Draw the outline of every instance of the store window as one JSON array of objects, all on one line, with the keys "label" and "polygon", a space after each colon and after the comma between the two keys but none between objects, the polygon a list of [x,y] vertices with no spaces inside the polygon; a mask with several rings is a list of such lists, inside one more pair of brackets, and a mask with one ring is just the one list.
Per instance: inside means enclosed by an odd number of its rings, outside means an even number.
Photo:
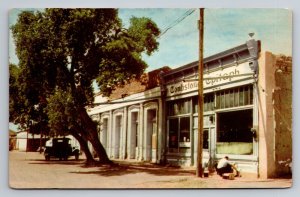
[{"label": "store window", "polygon": [[170,116],[174,116],[183,114],[187,114],[190,113],[190,100],[188,97],[187,99],[183,99],[174,101],[170,101],[168,104],[168,115]]},{"label": "store window", "polygon": [[[210,94],[205,94],[204,96],[203,105],[203,109],[205,112],[208,111],[213,111],[215,108],[215,104],[214,93],[208,93]],[[198,96],[197,96],[193,98],[193,111],[194,113],[198,113]]]},{"label": "store window", "polygon": [[179,149],[183,149],[190,148],[191,144],[190,143],[191,139],[190,132],[190,117],[179,117],[177,118],[173,118],[169,119],[169,143],[168,141],[169,152],[179,152],[177,151],[183,152]]},{"label": "store window", "polygon": [[217,116],[217,154],[235,154],[248,155],[253,154],[253,139],[251,129],[253,125],[253,112],[252,108],[247,110],[243,110],[230,112],[218,113]]},{"label": "store window", "polygon": [[229,108],[242,106],[249,105],[253,104],[253,89],[252,85],[246,85],[248,86],[244,86],[236,88],[228,89],[216,92],[216,108],[219,109]]}]

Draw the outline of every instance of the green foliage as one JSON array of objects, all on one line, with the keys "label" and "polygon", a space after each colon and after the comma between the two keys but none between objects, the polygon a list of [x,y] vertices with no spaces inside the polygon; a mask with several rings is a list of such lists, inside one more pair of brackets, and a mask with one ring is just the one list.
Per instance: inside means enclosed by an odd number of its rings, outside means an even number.
[{"label": "green foliage", "polygon": [[147,55],[151,55],[152,52],[156,50],[158,46],[158,42],[155,39],[159,36],[160,32],[158,28],[155,23],[153,23],[150,19],[143,17],[144,18],[140,18],[132,17],[130,21],[131,25],[128,31],[128,33],[135,43],[136,51],[140,53],[146,51]]},{"label": "green foliage", "polygon": [[9,71],[10,75],[9,80],[9,114],[10,112],[9,121],[11,122],[15,122],[15,120],[20,123],[25,123],[25,120],[24,115],[22,112],[22,111],[24,108],[25,99],[24,98],[20,93],[19,95],[19,86],[18,81],[20,70],[16,65],[10,64],[9,65]]},{"label": "green foliage", "polygon": [[114,9],[55,9],[51,8],[44,11],[24,11],[19,15],[17,23],[11,27],[16,47],[16,52],[19,59],[19,67],[11,65],[10,82],[10,120],[16,123],[32,121],[37,122],[49,122],[52,130],[56,132],[67,129],[74,120],[81,117],[75,117],[77,108],[85,106],[93,101],[93,91],[92,82],[96,80],[103,94],[108,96],[116,86],[134,77],[139,77],[148,66],[142,59],[142,53],[150,54],[159,47],[156,39],[160,32],[155,23],[147,18],[132,18],[129,29],[124,29],[118,16],[118,10]]},{"label": "green foliage", "polygon": [[77,115],[74,104],[74,100],[70,92],[59,89],[57,89],[47,100],[47,105],[45,109],[44,109],[47,114],[49,118],[49,125],[51,125],[50,134],[51,136],[62,135],[67,135],[69,130],[77,119]]}]

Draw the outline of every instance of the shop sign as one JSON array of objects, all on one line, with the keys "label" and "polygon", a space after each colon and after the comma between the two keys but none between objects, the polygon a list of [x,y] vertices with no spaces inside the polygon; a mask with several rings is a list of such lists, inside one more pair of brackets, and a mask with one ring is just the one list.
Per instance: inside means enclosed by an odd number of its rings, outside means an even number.
[{"label": "shop sign", "polygon": [[[251,74],[252,72],[247,62],[238,66],[235,66],[216,71],[208,74],[204,74],[204,76],[203,87],[206,88],[218,85],[221,85],[230,82],[232,82],[246,78],[250,77],[244,74]],[[173,84],[167,86],[167,95],[170,96],[176,95],[189,92],[194,91],[198,89],[198,81],[184,81]]]},{"label": "shop sign", "polygon": [[186,92],[189,92],[193,90],[197,90],[198,88],[198,82],[196,81],[192,81],[194,82],[183,82],[177,83],[173,85],[168,86],[168,95],[174,95]]}]

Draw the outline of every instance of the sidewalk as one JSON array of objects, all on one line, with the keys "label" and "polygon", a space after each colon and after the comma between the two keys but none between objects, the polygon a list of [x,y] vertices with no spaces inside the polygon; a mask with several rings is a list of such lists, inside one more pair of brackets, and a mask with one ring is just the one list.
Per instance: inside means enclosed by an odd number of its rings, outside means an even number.
[{"label": "sidewalk", "polygon": [[[119,164],[122,167],[127,170],[135,170],[155,175],[159,175],[163,177],[169,177],[168,180],[161,181],[154,177],[149,180],[140,184],[136,185],[139,188],[143,187],[146,188],[288,188],[292,186],[292,179],[290,178],[266,179],[258,178],[255,174],[242,172],[241,177],[235,177],[234,180],[230,180],[224,179],[215,173],[210,174],[209,177],[196,177],[196,171],[195,167],[175,167],[165,166],[143,162],[138,162],[134,160],[114,160],[114,162]],[[109,173],[110,169],[107,169],[107,173]]]}]

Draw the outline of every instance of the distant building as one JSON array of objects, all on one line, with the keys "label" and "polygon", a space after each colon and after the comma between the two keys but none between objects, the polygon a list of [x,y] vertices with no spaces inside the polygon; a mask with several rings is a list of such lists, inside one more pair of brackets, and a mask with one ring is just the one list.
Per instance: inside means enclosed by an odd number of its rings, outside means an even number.
[{"label": "distant building", "polygon": [[[292,102],[291,82],[292,78],[292,68],[291,59],[283,56],[276,56],[268,52],[260,52],[260,41],[250,40],[243,44],[204,59],[204,114],[203,121],[204,125],[203,134],[203,162],[212,165],[226,155],[245,172],[255,173],[258,177],[273,177],[291,173],[292,151],[292,133],[291,128],[292,112],[291,108]],[[108,102],[101,102],[93,108],[88,109],[89,115],[95,120],[99,122],[99,138],[106,150],[109,157],[113,159],[133,159],[139,161],[145,161],[185,166],[196,166],[197,157],[198,115],[198,62],[196,61],[178,68],[155,71],[153,76],[143,84],[136,81],[116,90]],[[155,79],[153,84],[151,79]]]},{"label": "distant building", "polygon": [[16,148],[16,134],[17,136],[16,132],[15,132],[11,130],[9,130],[9,151],[17,149]]},{"label": "distant building", "polygon": [[23,151],[34,152],[38,150],[41,144],[44,145],[47,139],[43,137],[41,140],[40,134],[35,134],[29,133],[26,131],[20,131],[22,132],[18,132],[16,136],[16,150]]}]

